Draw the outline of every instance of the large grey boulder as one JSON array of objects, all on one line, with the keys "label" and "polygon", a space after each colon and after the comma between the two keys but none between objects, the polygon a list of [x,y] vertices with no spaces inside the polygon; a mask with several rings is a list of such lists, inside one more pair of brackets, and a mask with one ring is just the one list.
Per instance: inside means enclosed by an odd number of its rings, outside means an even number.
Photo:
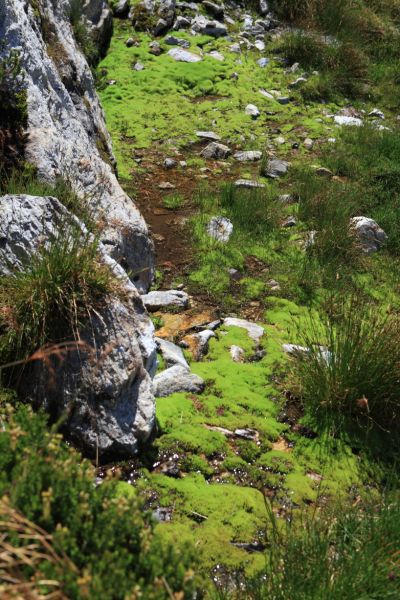
[{"label": "large grey boulder", "polygon": [[[110,137],[107,131],[103,112],[98,99],[92,74],[86,59],[75,41],[68,16],[70,0],[42,0],[38,5],[50,26],[45,42],[41,28],[41,21],[32,4],[22,0],[0,0],[0,38],[4,43],[0,48],[0,56],[4,56],[11,49],[19,49],[28,98],[28,141],[25,158],[37,168],[39,178],[51,182],[60,177],[67,179],[78,195],[86,198],[96,218],[102,222],[101,238],[105,248],[112,257],[130,271],[137,287],[145,292],[153,278],[154,268],[154,251],[145,222],[132,201],[121,188],[114,173],[115,162],[112,153]],[[86,15],[100,16],[94,9],[105,5],[101,0],[85,4]],[[57,52],[50,51],[56,46]]]},{"label": "large grey boulder", "polygon": [[192,373],[182,366],[176,365],[157,374],[154,379],[154,392],[156,397],[165,397],[174,393],[185,392],[197,394],[201,393],[205,387],[205,383],[199,376]]},{"label": "large grey boulder", "polygon": [[276,159],[268,161],[265,170],[263,174],[267,177],[274,179],[278,178],[282,176],[286,175],[289,168],[289,164],[287,161]]},{"label": "large grey boulder", "polygon": [[177,365],[181,366],[189,371],[190,367],[185,358],[182,350],[180,347],[169,341],[161,338],[155,338],[158,349],[165,363],[166,367],[171,367]]},{"label": "large grey boulder", "polygon": [[[155,408],[151,377],[156,368],[156,350],[153,325],[148,316],[138,292],[121,267],[108,254],[102,243],[98,250],[99,261],[107,265],[119,281],[118,286],[123,293],[111,294],[93,311],[89,311],[86,323],[78,329],[79,348],[75,346],[76,336],[72,335],[66,340],[72,342],[70,350],[61,361],[54,356],[49,362],[37,360],[27,365],[18,385],[19,392],[22,398],[49,411],[57,419],[64,418],[64,428],[71,439],[90,455],[99,454],[106,457],[127,457],[135,454],[140,444],[146,441],[154,426]],[[9,275],[18,270],[24,270],[40,247],[47,246],[72,224],[82,235],[82,244],[88,239],[88,233],[83,225],[65,209],[57,199],[51,197],[17,196],[7,195],[0,198],[0,275]]]},{"label": "large grey boulder", "polygon": [[351,218],[350,224],[351,230],[354,233],[358,240],[363,253],[370,254],[379,250],[384,245],[387,240],[387,236],[383,229],[378,224],[375,220],[364,216]]}]

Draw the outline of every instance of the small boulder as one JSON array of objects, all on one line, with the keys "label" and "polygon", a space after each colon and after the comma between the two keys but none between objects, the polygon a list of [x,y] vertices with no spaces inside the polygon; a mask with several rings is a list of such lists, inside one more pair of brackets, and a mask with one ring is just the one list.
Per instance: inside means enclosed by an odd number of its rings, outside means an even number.
[{"label": "small boulder", "polygon": [[177,162],[175,159],[171,158],[165,158],[164,162],[163,164],[165,169],[169,170],[176,167],[177,166]]},{"label": "small boulder", "polygon": [[202,139],[207,139],[213,141],[218,141],[221,139],[220,136],[219,136],[213,132],[209,131],[196,131],[196,136]]},{"label": "small boulder", "polygon": [[286,175],[289,168],[289,164],[287,161],[276,159],[268,161],[264,174],[267,177],[275,179],[280,177]]},{"label": "small boulder", "polygon": [[224,14],[224,7],[208,0],[203,0],[202,4],[206,10],[208,12],[214,16],[218,19],[219,19],[223,18]]},{"label": "small boulder", "polygon": [[168,56],[179,62],[196,63],[202,61],[202,57],[198,55],[181,48],[176,47],[168,51]]},{"label": "small boulder", "polygon": [[260,326],[253,322],[248,321],[243,319],[231,317],[226,317],[223,322],[224,326],[228,327],[232,327],[232,326],[241,328],[245,329],[248,333],[249,337],[256,342],[259,342],[261,338],[264,334],[264,328]]},{"label": "small boulder", "polygon": [[257,106],[253,104],[248,104],[245,109],[245,113],[250,116],[254,119],[258,118],[260,116],[260,112]]},{"label": "small boulder", "polygon": [[177,31],[181,29],[185,29],[189,28],[191,23],[190,19],[187,18],[183,16],[177,16],[175,22],[173,26],[173,30]]},{"label": "small boulder", "polygon": [[234,184],[236,188],[253,189],[261,189],[265,188],[265,184],[255,180],[241,179],[237,179]]},{"label": "small boulder", "polygon": [[334,120],[335,124],[343,126],[357,126],[359,127],[363,125],[363,120],[357,117],[338,115],[333,118],[335,119]]},{"label": "small boulder", "polygon": [[214,142],[210,142],[202,151],[200,155],[207,159],[224,159],[228,157],[231,153],[231,149],[227,146],[220,143]]},{"label": "small boulder", "polygon": [[230,353],[231,357],[234,362],[240,363],[244,362],[244,358],[245,354],[244,350],[240,347],[236,345],[232,345],[230,348]]},{"label": "small boulder", "polygon": [[254,162],[260,160],[262,157],[262,152],[260,151],[239,151],[234,154],[234,158],[239,161],[242,162]]},{"label": "small boulder", "polygon": [[372,219],[363,216],[351,218],[350,225],[351,229],[357,237],[360,243],[361,248],[364,253],[369,254],[378,251],[384,244],[387,240],[387,236],[383,229]]},{"label": "small boulder", "polygon": [[127,19],[129,14],[130,8],[130,0],[120,0],[114,5],[113,10],[113,14],[116,18],[123,19]]},{"label": "small boulder", "polygon": [[209,222],[207,226],[207,232],[209,236],[221,242],[228,242],[233,231],[233,225],[231,221],[225,217],[218,216],[212,218]]},{"label": "small boulder", "polygon": [[184,368],[189,371],[190,369],[189,365],[186,360],[183,353],[182,349],[178,346],[167,340],[162,339],[156,337],[155,340],[159,351],[163,358],[167,368],[178,365]]},{"label": "small boulder", "polygon": [[156,397],[166,397],[175,393],[186,392],[188,393],[199,394],[203,392],[205,387],[205,383],[199,376],[192,373],[178,364],[163,371],[155,376],[153,381],[154,393]]},{"label": "small boulder", "polygon": [[167,291],[153,291],[141,296],[141,298],[146,308],[150,312],[154,312],[161,309],[175,308],[176,309],[185,310],[189,304],[189,295],[183,291],[177,290],[169,290]]}]

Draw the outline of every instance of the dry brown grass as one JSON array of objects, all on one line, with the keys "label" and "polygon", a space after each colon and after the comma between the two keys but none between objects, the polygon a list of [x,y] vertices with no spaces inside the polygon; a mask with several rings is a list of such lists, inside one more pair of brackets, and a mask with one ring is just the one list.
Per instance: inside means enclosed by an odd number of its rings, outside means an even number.
[{"label": "dry brown grass", "polygon": [[68,557],[56,551],[53,544],[52,536],[26,518],[11,506],[7,497],[3,497],[0,501],[0,596],[2,600],[68,600],[59,581],[54,579],[46,579],[41,576],[41,565],[45,562],[51,564],[56,572],[63,573],[67,571],[77,574],[78,570]]}]

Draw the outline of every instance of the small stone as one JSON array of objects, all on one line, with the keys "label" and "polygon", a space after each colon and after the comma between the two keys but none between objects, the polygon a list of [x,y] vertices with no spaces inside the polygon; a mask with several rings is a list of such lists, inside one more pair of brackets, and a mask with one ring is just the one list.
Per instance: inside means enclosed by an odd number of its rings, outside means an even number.
[{"label": "small stone", "polygon": [[187,166],[187,162],[183,160],[179,161],[179,164],[181,168],[186,168]]},{"label": "small stone", "polygon": [[239,161],[242,162],[254,162],[260,160],[262,157],[262,152],[260,151],[239,151],[234,154],[234,158]]},{"label": "small stone", "polygon": [[387,240],[387,236],[383,229],[373,219],[362,216],[357,217],[353,217],[350,222],[351,229],[355,234],[359,240],[362,251],[367,254],[371,254],[380,250]]},{"label": "small stone", "polygon": [[[261,52],[263,52],[265,49],[265,42],[261,40],[256,40],[254,44],[255,48]],[[267,58],[266,60],[268,60]]]},{"label": "small stone", "polygon": [[267,281],[266,284],[271,290],[272,291],[280,291],[281,287],[279,283],[275,280],[273,279],[271,279]]},{"label": "small stone", "polygon": [[317,166],[318,167],[313,167],[315,171],[315,174],[321,177],[324,177],[328,179],[331,179],[333,176],[334,175],[332,171],[325,167],[321,167]]},{"label": "small stone", "polygon": [[215,3],[208,0],[203,0],[202,4],[205,8],[207,12],[211,13],[214,16],[218,18],[222,18],[224,15],[224,9],[223,5],[220,5]]},{"label": "small stone", "polygon": [[334,117],[334,121],[337,125],[348,126],[358,126],[358,127],[363,125],[363,123],[362,119],[355,117],[338,115]]},{"label": "small stone", "polygon": [[154,391],[155,397],[166,397],[172,394],[184,392],[196,394],[200,394],[204,391],[205,385],[204,381],[198,376],[192,373],[185,368],[178,365],[169,368],[156,375],[153,380]]},{"label": "small stone", "polygon": [[188,18],[187,18],[183,16],[177,16],[175,22],[173,26],[173,30],[177,31],[177,30],[190,28],[191,22]]},{"label": "small stone", "polygon": [[154,312],[161,309],[174,308],[184,310],[189,306],[189,297],[186,292],[179,290],[169,290],[167,291],[153,291],[141,296],[141,298],[146,308],[150,312]]},{"label": "small stone", "polygon": [[253,104],[248,104],[245,109],[245,113],[250,116],[254,119],[258,118],[260,116],[260,112],[257,106]]},{"label": "small stone", "polygon": [[194,63],[202,61],[202,57],[198,55],[188,51],[182,48],[176,48],[178,47],[170,49],[167,54],[172,58],[177,61],[190,63]]},{"label": "small stone", "polygon": [[293,227],[297,225],[297,220],[294,216],[290,216],[282,223],[282,227],[285,228],[289,228]]},{"label": "small stone", "polygon": [[269,63],[269,59],[265,57],[262,57],[256,61],[257,65],[261,68],[265,68]]},{"label": "small stone", "polygon": [[222,62],[226,59],[225,58],[220,52],[216,51],[212,51],[205,55],[208,56],[209,56],[220,62]]},{"label": "small stone", "polygon": [[228,157],[231,153],[231,149],[225,145],[215,142],[210,142],[202,151],[200,155],[207,159],[224,159]]},{"label": "small stone", "polygon": [[292,89],[296,89],[300,87],[305,83],[307,82],[307,79],[304,77],[298,77],[297,79],[292,82],[291,81],[288,85],[288,87]]},{"label": "small stone", "polygon": [[314,141],[310,138],[306,138],[303,143],[304,147],[308,150],[310,150],[312,149],[314,145]]},{"label": "small stone", "polygon": [[296,198],[293,195],[289,194],[282,194],[284,195],[280,195],[278,199],[282,204],[287,205],[293,204],[296,202]]},{"label": "small stone", "polygon": [[209,131],[196,131],[196,136],[203,139],[206,139],[214,141],[218,141],[221,139],[220,136],[219,136],[213,132]]},{"label": "small stone", "polygon": [[161,182],[158,186],[158,188],[162,190],[166,190],[175,189],[175,185],[169,182]]},{"label": "small stone", "polygon": [[290,98],[288,97],[281,97],[283,96],[279,97],[278,96],[277,101],[282,105],[286,105],[290,103]]},{"label": "small stone", "polygon": [[150,43],[149,48],[150,48],[149,53],[151,53],[153,55],[157,56],[161,55],[163,51],[159,43],[155,41],[154,41]]},{"label": "small stone", "polygon": [[373,117],[378,118],[383,120],[385,119],[385,115],[384,114],[380,109],[374,108],[368,115],[368,117]]},{"label": "small stone", "polygon": [[174,159],[170,158],[166,158],[164,161],[164,168],[168,170],[173,168],[177,166],[177,161]]},{"label": "small stone", "polygon": [[260,90],[259,88],[259,93],[265,97],[269,99],[274,99],[274,96],[270,93],[264,89],[262,87]]},{"label": "small stone", "polygon": [[131,47],[134,45],[135,41],[133,38],[128,38],[125,43],[126,47],[130,48]]},{"label": "small stone", "polygon": [[233,53],[239,53],[241,52],[241,48],[239,44],[237,43],[230,45],[229,50]]},{"label": "small stone", "polygon": [[170,341],[155,337],[155,340],[159,351],[164,361],[167,368],[177,365],[179,365],[189,371],[190,367],[185,358],[183,352],[181,348]]},{"label": "small stone", "polygon": [[281,145],[283,145],[286,141],[284,137],[283,136],[279,136],[274,140],[276,144]]},{"label": "small stone", "polygon": [[145,69],[143,68],[145,68],[143,64],[139,62],[137,62],[134,66],[134,70],[137,71],[141,71]]},{"label": "small stone", "polygon": [[190,47],[190,43],[187,39],[178,38],[172,35],[165,37],[164,41],[167,45],[178,46],[182,47],[183,48],[188,48]]},{"label": "small stone", "polygon": [[233,226],[232,222],[228,219],[222,216],[212,217],[207,226],[207,232],[209,236],[221,242],[227,242],[229,239],[233,231]]},{"label": "small stone", "polygon": [[234,345],[230,347],[230,353],[231,357],[234,362],[240,363],[244,362],[244,358],[245,354],[244,350],[240,347],[236,345]]},{"label": "small stone", "polygon": [[275,159],[268,161],[265,171],[264,176],[275,179],[285,175],[289,168],[289,163],[282,160]]},{"label": "small stone", "polygon": [[226,317],[223,322],[224,326],[229,327],[237,327],[242,328],[246,330],[250,338],[259,343],[260,338],[264,335],[264,328],[260,326],[253,322],[248,321],[243,319],[231,317]]},{"label": "small stone", "polygon": [[265,188],[265,184],[262,183],[254,180],[241,179],[237,179],[234,184],[236,188],[255,189],[260,189]]}]

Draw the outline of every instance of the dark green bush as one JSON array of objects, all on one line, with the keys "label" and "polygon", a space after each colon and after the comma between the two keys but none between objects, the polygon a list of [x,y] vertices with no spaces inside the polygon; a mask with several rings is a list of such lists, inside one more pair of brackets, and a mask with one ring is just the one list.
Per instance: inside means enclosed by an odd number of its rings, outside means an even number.
[{"label": "dark green bush", "polygon": [[[196,586],[190,567],[193,556],[186,547],[174,550],[154,535],[151,517],[145,512],[135,493],[120,495],[117,480],[107,480],[96,488],[94,469],[88,461],[82,460],[77,452],[63,443],[61,437],[53,431],[48,431],[45,414],[35,414],[26,406],[13,407],[2,404],[0,418],[0,497],[6,497],[10,506],[52,536],[51,543],[53,550],[70,561],[70,567],[61,570],[44,554],[33,570],[29,563],[20,566],[20,575],[24,580],[55,579],[64,595],[70,599],[111,600],[142,597],[148,599],[170,598],[177,592],[176,598],[192,598]],[[15,547],[24,548],[28,542],[23,535],[17,535],[3,523],[2,533],[7,535]],[[43,591],[43,587],[38,584],[37,589]]]}]

